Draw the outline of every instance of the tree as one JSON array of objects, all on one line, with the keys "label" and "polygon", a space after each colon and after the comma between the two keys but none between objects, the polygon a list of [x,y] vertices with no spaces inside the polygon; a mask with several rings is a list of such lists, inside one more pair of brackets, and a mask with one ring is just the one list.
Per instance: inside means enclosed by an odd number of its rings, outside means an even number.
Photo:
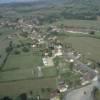
[{"label": "tree", "polygon": [[6,50],[7,54],[8,53],[12,51],[12,48],[11,47],[7,47]]},{"label": "tree", "polygon": [[0,37],[2,34],[3,33],[0,33]]},{"label": "tree", "polygon": [[74,62],[70,62],[69,67],[71,71],[73,70],[74,66]]},{"label": "tree", "polygon": [[27,47],[25,47],[21,50],[23,50],[23,52],[29,52],[29,48]]},{"label": "tree", "polygon": [[48,27],[47,30],[49,33],[52,29],[52,27]]},{"label": "tree", "polygon": [[19,98],[22,100],[27,100],[27,94],[25,93],[23,93],[19,95]]},{"label": "tree", "polygon": [[51,90],[51,88],[46,88],[49,93]]},{"label": "tree", "polygon": [[97,64],[100,68],[100,62],[97,62]]},{"label": "tree", "polygon": [[96,94],[98,90],[98,88],[94,86],[92,92],[91,93],[94,98],[95,98]]},{"label": "tree", "polygon": [[13,42],[11,40],[9,43],[9,47],[12,48],[13,48]]},{"label": "tree", "polygon": [[95,33],[95,31],[90,31],[89,33],[90,35],[94,35]]},{"label": "tree", "polygon": [[0,53],[0,59],[2,57]]},{"label": "tree", "polygon": [[45,92],[45,88],[41,88],[41,92],[44,93]]},{"label": "tree", "polygon": [[11,42],[10,40],[9,45],[6,49],[7,54],[8,53],[12,51],[13,49],[12,40]]},{"label": "tree", "polygon": [[19,50],[15,50],[14,53],[15,54],[17,55],[21,53],[20,52]]},{"label": "tree", "polygon": [[9,96],[5,96],[2,100],[12,100]]},{"label": "tree", "polygon": [[28,37],[28,33],[26,32],[24,32],[20,34],[22,36],[26,38]]}]

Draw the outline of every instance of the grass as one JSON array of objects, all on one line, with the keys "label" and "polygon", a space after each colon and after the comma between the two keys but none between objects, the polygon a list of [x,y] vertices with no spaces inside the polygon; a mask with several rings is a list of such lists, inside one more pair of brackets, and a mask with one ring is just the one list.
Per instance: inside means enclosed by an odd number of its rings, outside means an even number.
[{"label": "grass", "polygon": [[15,68],[20,69],[31,68],[39,66],[43,65],[42,64],[42,60],[41,56],[39,56],[33,53],[31,49],[31,51],[26,53],[21,52],[21,54],[17,55],[12,54],[9,56],[7,61],[3,70],[4,70],[17,69]]},{"label": "grass", "polygon": [[33,73],[32,75],[32,70],[34,69],[30,68],[28,69],[22,69],[18,70],[20,69],[13,70],[2,72],[0,74],[0,82],[5,82],[14,81],[28,79],[33,79],[34,77]]},{"label": "grass", "polygon": [[80,74],[78,74],[69,70],[67,70],[66,73],[62,74],[61,75],[62,79],[64,79],[69,86],[73,87],[74,85],[74,87],[78,85],[80,85]]},{"label": "grass", "polygon": [[94,100],[100,100],[100,91],[97,91],[96,94],[96,99]]},{"label": "grass", "polygon": [[[8,97],[8,95],[12,97],[15,97],[24,92],[25,94],[25,92],[28,93],[31,91],[33,91],[33,94],[34,96],[39,95],[43,98],[49,98],[50,94],[49,96],[50,93],[46,91],[44,92],[41,91],[42,88],[46,89],[44,88],[50,88],[54,90],[55,88],[56,90],[56,78],[47,78],[45,79],[41,79],[37,80],[39,79],[35,80],[25,80],[10,82],[0,83],[0,97],[7,95]],[[11,90],[10,92],[8,91]]]},{"label": "grass", "polygon": [[52,77],[57,76],[57,71],[56,67],[51,67],[47,68],[44,68],[43,71],[44,77]]},{"label": "grass", "polygon": [[0,32],[2,35],[1,36],[6,34],[7,36],[9,33],[13,34],[11,33],[16,32],[16,30],[12,28],[6,27],[0,27]]},{"label": "grass", "polygon": [[16,31],[14,29],[6,28],[8,27],[3,27],[1,28],[0,29],[0,34],[1,32],[0,39],[0,56],[1,54],[0,64],[1,64],[6,55],[5,48],[8,47],[9,43],[10,40],[7,38],[10,33],[12,34],[12,33]]},{"label": "grass", "polygon": [[62,36],[59,38],[64,44],[71,43],[72,44],[72,48],[73,48],[79,52],[83,54],[88,58],[98,61],[99,61],[100,57],[100,40],[98,39],[87,37],[72,37]]}]

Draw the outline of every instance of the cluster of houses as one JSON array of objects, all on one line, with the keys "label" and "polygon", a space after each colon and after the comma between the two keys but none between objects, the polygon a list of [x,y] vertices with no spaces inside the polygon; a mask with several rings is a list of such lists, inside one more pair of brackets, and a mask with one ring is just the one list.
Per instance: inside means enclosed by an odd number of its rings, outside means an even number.
[{"label": "cluster of houses", "polygon": [[[97,77],[98,71],[93,69],[88,66],[88,64],[84,64],[84,63],[80,61],[80,57],[83,56],[79,53],[78,52],[76,53],[73,51],[69,51],[65,53],[64,51],[65,62],[66,61],[72,64],[73,68],[72,70],[75,71],[75,72],[80,74],[81,75],[80,79],[81,83],[81,87],[82,86],[86,85],[92,82],[93,81],[97,80]],[[63,82],[61,82],[58,86],[57,90],[58,88],[59,92],[60,93],[64,92],[68,90],[68,85],[67,85]],[[57,92],[52,95],[50,100],[60,100],[60,98],[58,98],[59,96],[58,92]],[[57,47],[60,48],[61,50],[61,47]]]},{"label": "cluster of houses", "polygon": [[[30,35],[30,39],[34,42],[32,46],[34,50],[34,48],[38,45],[36,44],[40,45],[41,44],[45,44],[47,45],[44,51],[43,52],[43,57],[42,59],[44,66],[50,66],[48,67],[54,66],[54,61],[52,60],[56,57],[62,56],[64,55],[66,61],[70,63],[73,63],[73,71],[74,71],[81,74],[83,76],[79,79],[81,80],[81,85],[85,85],[91,82],[96,76],[97,72],[87,66],[88,65],[83,63],[79,60],[81,56],[81,54],[75,54],[74,51],[65,52],[63,49],[63,47],[60,41],[57,41],[57,37],[56,36],[52,37],[49,37],[48,40],[44,40],[46,39],[42,37],[41,36],[37,31],[38,27],[37,25],[32,23],[26,22],[22,19],[19,19],[18,21],[14,23],[14,22],[12,23],[7,21],[6,23],[0,23],[0,27],[5,25],[9,26],[13,27],[12,26],[16,28],[16,29],[20,29],[23,31],[21,32],[33,33]],[[68,90],[68,85],[66,85],[66,83],[62,81],[63,82],[59,82],[57,89],[58,90],[53,91],[50,96],[50,100],[60,100],[60,93],[64,92]],[[50,31],[53,32],[60,32],[61,30],[54,26],[52,26]],[[38,76],[41,77],[42,75],[41,67],[38,67],[38,72],[39,70]],[[36,20],[38,24],[38,20],[36,18]],[[11,36],[8,37],[11,38]]]},{"label": "cluster of houses", "polygon": [[[66,56],[68,57],[66,58],[69,59],[70,64],[71,63],[73,63],[73,70],[76,72],[81,74],[83,76],[79,79],[81,79],[81,85],[85,85],[91,83],[91,82],[96,76],[98,72],[94,70],[89,67],[88,66],[88,65],[83,63],[79,60],[81,56],[82,55],[78,53],[75,57],[74,52],[69,52],[69,54],[68,52]],[[67,61],[68,61],[69,60],[67,60]]]},{"label": "cluster of houses", "polygon": [[65,81],[59,81],[58,84],[57,89],[50,94],[50,100],[61,100],[61,95],[59,94],[63,93],[67,91],[69,86],[67,85]]},{"label": "cluster of houses", "polygon": [[[53,42],[52,43],[48,43],[48,50],[45,52],[44,53],[43,62],[45,66],[54,66],[54,64],[53,59],[58,56],[62,56],[63,54],[63,49],[61,44],[59,43],[57,44]],[[53,41],[53,40],[52,39],[52,41]]]}]

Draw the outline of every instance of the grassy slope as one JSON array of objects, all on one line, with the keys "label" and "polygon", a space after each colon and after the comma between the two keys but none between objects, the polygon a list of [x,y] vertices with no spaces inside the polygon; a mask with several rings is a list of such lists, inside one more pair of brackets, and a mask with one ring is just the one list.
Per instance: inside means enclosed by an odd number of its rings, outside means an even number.
[{"label": "grassy slope", "polygon": [[62,40],[66,43],[71,43],[73,48],[77,50],[78,51],[79,51],[83,54],[84,54],[88,57],[90,58],[98,61],[100,58],[100,40],[98,39],[91,38],[87,37],[72,37],[66,38],[68,37],[62,37],[61,40]]}]

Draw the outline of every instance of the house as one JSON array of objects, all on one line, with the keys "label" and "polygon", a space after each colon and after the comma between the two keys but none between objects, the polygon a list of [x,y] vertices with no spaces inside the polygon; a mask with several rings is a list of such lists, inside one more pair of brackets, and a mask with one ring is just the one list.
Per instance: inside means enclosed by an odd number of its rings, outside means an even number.
[{"label": "house", "polygon": [[60,100],[60,97],[58,96],[54,96],[49,99],[51,100]]},{"label": "house", "polygon": [[60,92],[61,93],[66,92],[68,89],[68,85],[64,82],[66,81],[60,81],[58,85],[58,89]]},{"label": "house", "polygon": [[44,65],[47,66],[48,64],[47,59],[46,58],[42,58]]},{"label": "house", "polygon": [[68,85],[64,84],[58,86],[58,91],[59,89],[60,93],[65,92],[68,90]]},{"label": "house", "polygon": [[56,90],[52,92],[50,96],[50,100],[62,100],[60,98],[60,94],[59,90]]},{"label": "house", "polygon": [[45,66],[54,66],[53,57],[46,57],[42,58],[43,62]]},{"label": "house", "polygon": [[62,56],[63,54],[62,50],[62,46],[60,45],[56,46],[55,47],[55,56]]}]

